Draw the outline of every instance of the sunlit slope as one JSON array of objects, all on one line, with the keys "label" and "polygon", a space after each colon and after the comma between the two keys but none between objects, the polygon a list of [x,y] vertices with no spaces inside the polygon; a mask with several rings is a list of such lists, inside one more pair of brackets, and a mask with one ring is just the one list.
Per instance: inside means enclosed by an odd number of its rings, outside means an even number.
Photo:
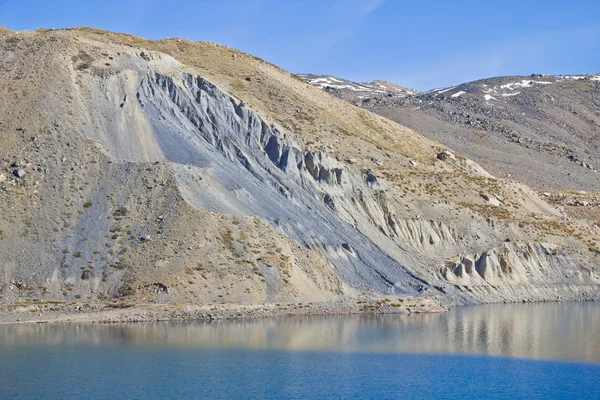
[{"label": "sunlit slope", "polygon": [[598,292],[595,258],[597,227],[582,220],[563,221],[559,212],[521,183],[492,177],[475,163],[416,132],[340,100],[253,56],[216,44],[175,39],[154,41],[86,28],[2,33],[0,135],[4,173],[0,249],[0,275],[5,303],[35,297],[106,301],[119,297],[135,303],[159,301],[323,301],[361,296],[431,296],[444,303],[461,303],[595,297]]}]

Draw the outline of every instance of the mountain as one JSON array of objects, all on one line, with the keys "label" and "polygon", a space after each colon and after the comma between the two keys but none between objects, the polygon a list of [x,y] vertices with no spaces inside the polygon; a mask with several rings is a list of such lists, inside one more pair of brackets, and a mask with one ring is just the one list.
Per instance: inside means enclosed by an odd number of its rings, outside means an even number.
[{"label": "mountain", "polygon": [[359,83],[354,82],[343,79],[325,75],[303,74],[298,74],[298,76],[313,85],[326,90],[331,90],[346,100],[361,101],[365,99],[376,98],[385,96],[402,98],[418,94],[417,90],[405,88],[387,81],[376,80],[371,82]]},{"label": "mountain", "polygon": [[327,87],[330,93],[409,127],[454,149],[477,162],[494,175],[502,177],[514,177],[539,190],[600,190],[600,140],[600,75],[554,76],[535,74],[528,77],[521,76],[491,78],[407,96],[386,92],[372,92],[364,97],[337,87]]},{"label": "mountain", "polygon": [[[219,302],[330,302],[335,300],[391,297],[429,299],[442,305],[473,304],[487,302],[598,298],[599,288],[598,253],[599,227],[584,219],[563,217],[560,211],[522,182],[493,177],[478,164],[414,130],[343,101],[268,62],[223,45],[174,38],[154,41],[90,28],[0,32],[0,303],[6,307],[42,301],[70,301],[83,304],[112,304],[117,298],[129,304]],[[404,90],[382,84],[389,91],[411,98]]]}]

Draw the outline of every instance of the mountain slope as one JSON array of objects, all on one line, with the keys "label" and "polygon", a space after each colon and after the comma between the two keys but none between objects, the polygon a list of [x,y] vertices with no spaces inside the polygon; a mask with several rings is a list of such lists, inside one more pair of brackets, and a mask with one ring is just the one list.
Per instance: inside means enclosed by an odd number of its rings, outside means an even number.
[{"label": "mountain slope", "polygon": [[594,298],[599,294],[596,254],[598,227],[582,220],[563,221],[558,211],[520,182],[494,178],[475,163],[412,130],[344,102],[260,59],[217,44],[173,39],[154,41],[87,28],[67,30],[39,30],[35,32],[1,32],[0,155],[4,177],[1,187],[0,283],[3,304],[38,298],[98,302],[127,297],[132,303],[222,301],[250,302],[323,301],[364,296],[431,296],[446,304],[569,298]]},{"label": "mountain slope", "polygon": [[541,189],[600,190],[598,144],[600,133],[600,75],[560,76],[535,75],[530,77],[507,77],[491,78],[447,88],[441,88],[411,96],[393,96],[375,93],[369,96],[358,97],[350,92],[338,89],[330,89],[332,94],[412,128],[456,150],[479,163],[494,175],[517,178],[534,187]]}]

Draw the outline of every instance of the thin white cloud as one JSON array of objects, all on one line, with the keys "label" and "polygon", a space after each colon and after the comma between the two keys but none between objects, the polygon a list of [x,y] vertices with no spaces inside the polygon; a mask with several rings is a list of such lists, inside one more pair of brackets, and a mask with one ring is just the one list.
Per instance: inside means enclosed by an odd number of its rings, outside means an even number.
[{"label": "thin white cloud", "polygon": [[387,0],[339,0],[327,11],[331,23],[326,30],[316,33],[312,41],[319,45],[319,50],[324,51],[328,50],[354,34],[369,15],[382,5]]},{"label": "thin white cloud", "polygon": [[350,15],[361,18],[367,16],[370,14],[383,4],[387,0],[339,0],[334,4],[333,10],[337,12],[342,12],[347,11]]}]

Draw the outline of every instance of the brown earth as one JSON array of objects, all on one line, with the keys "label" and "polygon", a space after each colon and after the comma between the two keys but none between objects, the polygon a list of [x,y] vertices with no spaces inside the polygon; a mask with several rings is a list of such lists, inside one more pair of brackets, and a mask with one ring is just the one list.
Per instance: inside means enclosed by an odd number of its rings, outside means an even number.
[{"label": "brown earth", "polygon": [[441,306],[507,301],[594,299],[600,296],[597,261],[600,227],[575,213],[565,221],[559,209],[522,182],[494,177],[474,162],[415,131],[343,101],[256,57],[213,43],[168,39],[155,41],[88,28],[26,32],[0,31],[0,169],[0,306],[8,313],[15,305],[69,302],[102,311],[107,303],[170,305],[208,303],[251,305],[285,303],[335,304],[369,298],[434,296]]}]

